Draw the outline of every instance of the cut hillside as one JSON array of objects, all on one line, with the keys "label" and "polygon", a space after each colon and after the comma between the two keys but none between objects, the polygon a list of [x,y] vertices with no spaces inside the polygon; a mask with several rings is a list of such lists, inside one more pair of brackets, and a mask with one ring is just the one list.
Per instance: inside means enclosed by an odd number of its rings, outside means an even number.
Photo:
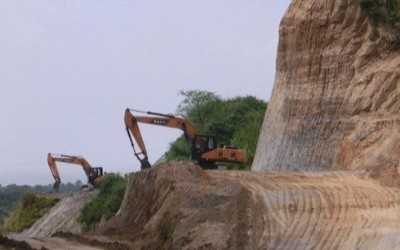
[{"label": "cut hillside", "polygon": [[377,182],[363,174],[343,172],[297,173],[265,173],[230,171],[205,171],[195,165],[180,163],[172,163],[130,175],[124,199],[118,214],[91,234],[119,241],[128,241],[131,249],[296,249],[395,249],[400,243],[400,211],[399,207],[400,195],[397,189],[382,186]]},{"label": "cut hillside", "polygon": [[[400,159],[400,51],[398,31],[390,24],[380,23],[373,25],[367,15],[367,11],[361,8],[359,0],[322,1],[318,0],[293,0],[280,24],[280,36],[277,59],[277,69],[274,88],[260,136],[252,169],[256,171],[275,170],[297,171],[306,170],[310,171],[331,170],[367,170],[373,172],[376,177],[388,184],[398,186],[400,182],[398,171]],[[390,1],[380,1],[386,3]]]}]

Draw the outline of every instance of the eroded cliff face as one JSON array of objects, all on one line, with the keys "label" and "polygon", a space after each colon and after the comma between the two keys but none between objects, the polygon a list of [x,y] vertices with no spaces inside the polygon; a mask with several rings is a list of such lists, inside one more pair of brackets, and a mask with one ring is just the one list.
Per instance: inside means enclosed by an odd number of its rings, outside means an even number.
[{"label": "eroded cliff face", "polygon": [[280,40],[278,49],[276,78],[273,92],[260,136],[252,170],[258,171],[267,170],[301,170],[366,169],[375,171],[384,168],[392,174],[397,174],[397,168],[400,163],[400,68],[399,39],[397,34],[390,25],[378,25],[375,29],[369,22],[366,13],[360,6],[358,0],[341,0],[331,1],[309,0],[293,0],[280,25]]}]

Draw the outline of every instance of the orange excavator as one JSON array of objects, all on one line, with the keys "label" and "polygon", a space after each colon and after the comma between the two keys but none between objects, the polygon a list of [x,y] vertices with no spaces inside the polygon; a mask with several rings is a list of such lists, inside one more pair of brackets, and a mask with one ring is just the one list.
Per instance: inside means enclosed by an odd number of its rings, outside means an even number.
[{"label": "orange excavator", "polygon": [[74,164],[81,165],[85,173],[88,178],[88,183],[89,183],[94,186],[95,184],[95,180],[103,175],[103,171],[102,167],[91,167],[91,166],[83,157],[79,156],[74,156],[59,154],[61,155],[57,154],[48,153],[47,161],[50,168],[52,174],[55,180],[55,184],[54,182],[53,187],[57,192],[61,183],[61,179],[56,165],[56,162],[60,162]]},{"label": "orange excavator", "polygon": [[[222,162],[229,163],[244,164],[246,160],[246,154],[244,150],[235,147],[225,146],[217,146],[217,140],[215,135],[204,135],[200,134],[196,127],[188,120],[181,116],[178,116],[147,111],[147,112],[127,108],[125,111],[124,119],[128,136],[136,158],[141,162],[141,169],[151,168],[148,158],[148,154],[139,128],[138,123],[142,123],[179,129],[183,131],[186,139],[189,142],[191,150],[191,159],[196,160],[199,166],[205,169],[214,169],[218,168],[217,163]],[[132,137],[135,139],[140,149],[139,153],[136,150]],[[135,116],[130,112],[145,113],[145,116]]]}]

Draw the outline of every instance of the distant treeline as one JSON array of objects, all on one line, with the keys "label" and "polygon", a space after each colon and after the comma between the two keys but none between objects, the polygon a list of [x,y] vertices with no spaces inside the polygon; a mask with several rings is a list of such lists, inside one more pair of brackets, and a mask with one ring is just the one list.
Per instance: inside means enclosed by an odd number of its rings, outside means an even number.
[{"label": "distant treeline", "polygon": [[[33,186],[12,184],[5,186],[0,185],[0,228],[3,224],[5,219],[17,204],[19,199],[22,194],[28,191],[33,191],[38,194],[47,194],[53,192],[52,184],[44,185],[37,185]],[[79,190],[83,184],[80,180],[74,183],[61,184],[59,191],[59,193],[74,192]]]}]

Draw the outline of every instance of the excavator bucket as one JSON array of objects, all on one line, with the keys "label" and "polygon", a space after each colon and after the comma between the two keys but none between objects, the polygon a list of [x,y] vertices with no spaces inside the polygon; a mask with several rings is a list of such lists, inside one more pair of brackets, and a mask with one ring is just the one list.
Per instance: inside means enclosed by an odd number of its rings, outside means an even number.
[{"label": "excavator bucket", "polygon": [[61,182],[57,182],[57,180],[53,185],[53,190],[54,188],[55,192],[58,192]]},{"label": "excavator bucket", "polygon": [[149,162],[147,158],[140,160],[141,164],[141,170],[151,168],[151,164]]}]

